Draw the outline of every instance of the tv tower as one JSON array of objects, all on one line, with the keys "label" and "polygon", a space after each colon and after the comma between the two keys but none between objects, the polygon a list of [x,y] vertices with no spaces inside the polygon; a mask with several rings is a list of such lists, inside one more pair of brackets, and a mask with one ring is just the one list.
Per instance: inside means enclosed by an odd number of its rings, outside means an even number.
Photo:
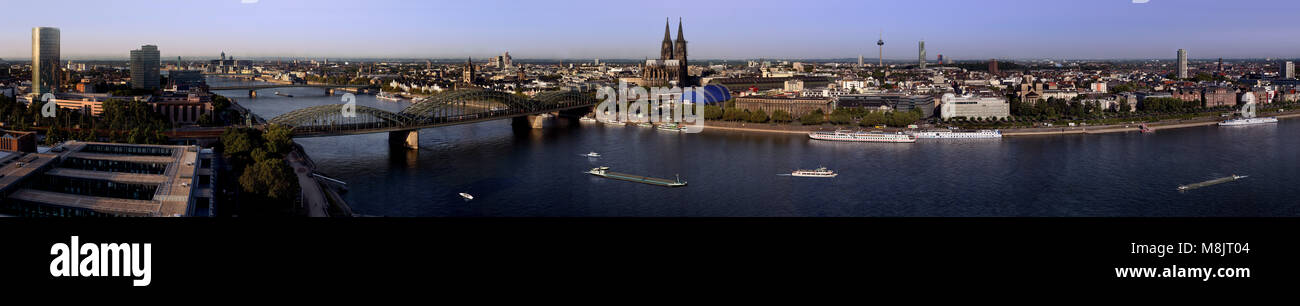
[{"label": "tv tower", "polygon": [[883,38],[883,31],[881,31],[879,40],[875,43],[878,45],[879,51],[878,65],[882,67],[883,67],[883,47],[884,43]]}]

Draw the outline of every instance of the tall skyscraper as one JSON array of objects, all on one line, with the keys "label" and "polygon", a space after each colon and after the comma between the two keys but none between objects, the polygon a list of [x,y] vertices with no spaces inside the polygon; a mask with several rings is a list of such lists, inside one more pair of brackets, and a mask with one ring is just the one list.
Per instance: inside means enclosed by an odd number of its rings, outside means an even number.
[{"label": "tall skyscraper", "polygon": [[144,45],[139,49],[130,51],[130,71],[132,88],[152,90],[160,87],[160,53],[156,45]]},{"label": "tall skyscraper", "polygon": [[1178,49],[1177,54],[1177,78],[1184,79],[1188,78],[1187,55],[1185,49]]},{"label": "tall skyscraper", "polygon": [[1221,72],[1223,71],[1223,59],[1219,57],[1218,62],[1217,70]]},{"label": "tall skyscraper", "polygon": [[864,59],[862,55],[860,54],[858,58],[858,66],[860,67],[864,66]]},{"label": "tall skyscraper", "polygon": [[40,94],[57,92],[60,87],[60,29],[50,27],[35,27],[32,31],[32,93]]},{"label": "tall skyscraper", "polygon": [[1295,67],[1294,62],[1290,61],[1285,61],[1280,64],[1279,74],[1279,78],[1286,79],[1294,79],[1295,77],[1294,71]]},{"label": "tall skyscraper", "polygon": [[990,74],[997,76],[999,73],[998,63],[996,59],[990,59],[988,69]]},{"label": "tall skyscraper", "polygon": [[918,48],[918,62],[919,68],[924,69],[926,68],[926,59],[925,42],[923,41],[919,41]]}]

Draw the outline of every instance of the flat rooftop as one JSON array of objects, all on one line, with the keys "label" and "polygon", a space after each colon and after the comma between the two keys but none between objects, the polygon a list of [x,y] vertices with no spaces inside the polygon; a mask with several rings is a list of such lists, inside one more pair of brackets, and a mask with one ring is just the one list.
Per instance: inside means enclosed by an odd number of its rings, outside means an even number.
[{"label": "flat rooftop", "polygon": [[[13,199],[42,204],[83,209],[109,214],[133,216],[182,216],[188,213],[199,153],[197,146],[159,145],[146,145],[69,141],[50,149],[49,153],[34,153],[12,156],[0,156],[0,191]],[[105,181],[119,183],[158,186],[150,200],[92,196],[40,190],[20,187],[23,179],[41,174],[60,177]],[[63,168],[58,166],[62,160],[67,158],[116,161],[134,163],[166,164],[163,174],[149,174]]]}]

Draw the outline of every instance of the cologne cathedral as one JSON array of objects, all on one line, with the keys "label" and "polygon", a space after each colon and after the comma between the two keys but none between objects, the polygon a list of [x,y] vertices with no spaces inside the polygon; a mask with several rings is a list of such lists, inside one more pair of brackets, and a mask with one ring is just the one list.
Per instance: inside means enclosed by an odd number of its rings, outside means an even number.
[{"label": "cologne cathedral", "polygon": [[671,40],[669,24],[666,20],[664,37],[662,43],[659,59],[646,60],[642,74],[643,86],[668,86],[675,85],[679,87],[691,86],[688,73],[687,54],[687,42],[684,38],[681,20],[679,19],[678,33],[675,41]]}]

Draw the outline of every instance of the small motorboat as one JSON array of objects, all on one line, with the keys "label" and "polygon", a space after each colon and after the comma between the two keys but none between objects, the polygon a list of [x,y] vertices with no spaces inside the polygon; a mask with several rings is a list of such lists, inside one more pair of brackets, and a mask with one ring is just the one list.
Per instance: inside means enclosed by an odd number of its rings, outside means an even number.
[{"label": "small motorboat", "polygon": [[1140,132],[1145,133],[1151,133],[1155,131],[1145,124],[1141,124],[1140,127]]},{"label": "small motorboat", "polygon": [[458,194],[466,201],[469,201],[474,199],[475,198],[471,195],[467,193],[462,193],[464,192]]},{"label": "small motorboat", "polygon": [[584,156],[589,157],[598,157],[602,156],[598,153],[596,152],[590,152],[586,154],[584,154]]}]

